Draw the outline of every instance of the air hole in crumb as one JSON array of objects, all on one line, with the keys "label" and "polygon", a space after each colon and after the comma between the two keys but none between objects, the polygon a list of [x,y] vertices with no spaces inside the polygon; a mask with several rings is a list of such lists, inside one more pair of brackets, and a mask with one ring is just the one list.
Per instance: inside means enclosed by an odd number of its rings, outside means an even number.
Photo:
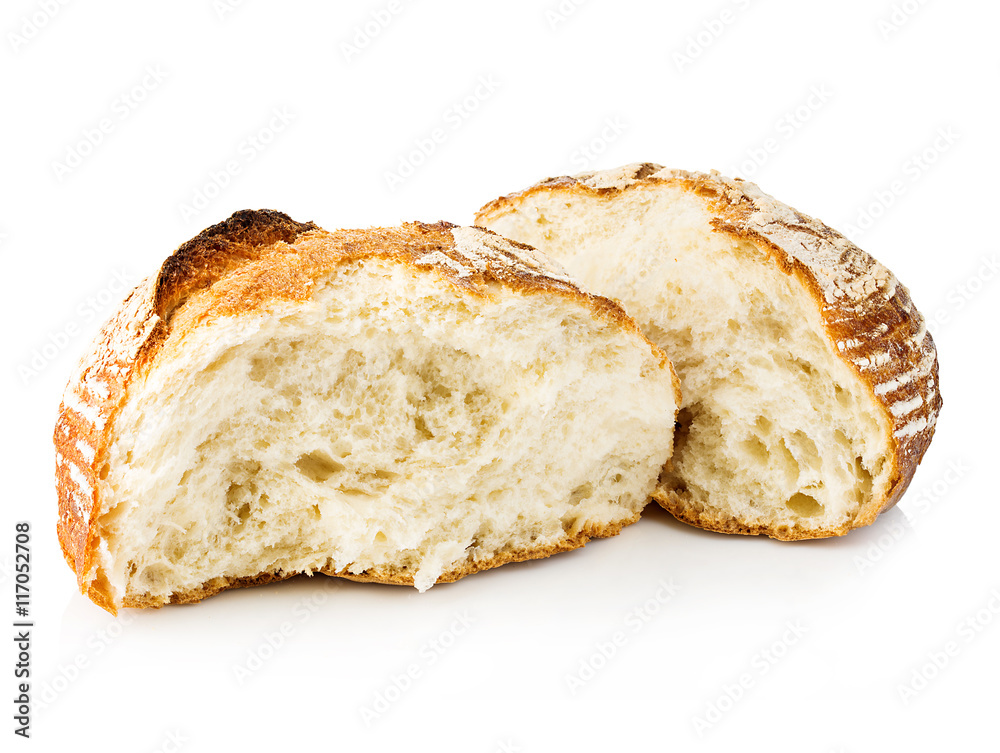
[{"label": "air hole in crumb", "polygon": [[186,553],[187,548],[184,541],[174,539],[164,550],[168,560],[175,563],[183,559]]},{"label": "air hole in crumb", "polygon": [[814,441],[802,431],[796,431],[792,436],[802,459],[805,464],[810,467],[818,467],[820,463],[818,449]]},{"label": "air hole in crumb", "polygon": [[426,422],[423,416],[417,415],[414,419],[414,426],[419,436],[426,440],[430,440],[434,438],[434,435],[427,426]]},{"label": "air hole in crumb", "polygon": [[373,493],[361,488],[348,487],[344,486],[340,486],[336,489],[342,494],[351,497],[369,497],[374,496]]},{"label": "air hole in crumb", "polygon": [[814,376],[815,370],[812,364],[799,358],[792,359],[792,363],[802,371],[806,376]]},{"label": "air hole in crumb", "polygon": [[570,494],[569,504],[574,505],[578,504],[581,500],[589,498],[593,492],[593,488],[592,484],[588,482],[573,489]]},{"label": "air hole in crumb", "polygon": [[265,359],[257,357],[250,360],[248,376],[250,380],[257,382],[262,381],[267,371],[268,363]]},{"label": "air hole in crumb", "polygon": [[818,515],[822,513],[824,508],[813,496],[798,492],[791,497],[785,504],[794,514],[804,517],[810,517]]},{"label": "air hole in crumb", "polygon": [[226,506],[230,515],[230,523],[235,526],[244,524],[250,518],[251,514],[254,491],[238,483],[230,483],[226,492]]},{"label": "air hole in crumb", "polygon": [[800,474],[800,468],[798,463],[786,444],[783,438],[779,443],[779,448],[776,456],[779,465],[782,469],[789,483],[793,484],[797,482]]},{"label": "air hole in crumb", "polygon": [[151,588],[158,586],[165,578],[166,573],[165,568],[161,565],[157,564],[148,566],[144,569],[140,575],[139,581],[145,583]]},{"label": "air hole in crumb", "polygon": [[374,539],[375,543],[383,543],[388,540],[387,536],[381,531],[378,531]]},{"label": "air hole in crumb", "polygon": [[768,450],[766,446],[758,436],[752,436],[743,442],[743,449],[745,453],[751,457],[753,461],[762,464],[767,464],[769,455]]},{"label": "air hole in crumb", "polygon": [[844,388],[837,384],[834,385],[835,396],[840,406],[844,408],[850,407],[850,396]]},{"label": "air hole in crumb", "polygon": [[328,480],[331,476],[344,470],[345,466],[331,458],[321,451],[314,451],[303,455],[297,460],[295,464],[299,471],[307,478],[316,483],[322,483]]},{"label": "air hole in crumb", "polygon": [[434,386],[430,393],[432,396],[443,399],[451,398],[452,391],[448,386],[439,384],[439,385]]},{"label": "air hole in crumb", "polygon": [[854,462],[854,470],[858,479],[857,486],[859,494],[859,498],[863,500],[869,498],[871,494],[873,486],[873,476],[864,465],[863,460],[859,455]]},{"label": "air hole in crumb", "polygon": [[106,479],[110,471],[110,465],[106,462],[101,468],[99,473],[99,477],[102,481]]}]

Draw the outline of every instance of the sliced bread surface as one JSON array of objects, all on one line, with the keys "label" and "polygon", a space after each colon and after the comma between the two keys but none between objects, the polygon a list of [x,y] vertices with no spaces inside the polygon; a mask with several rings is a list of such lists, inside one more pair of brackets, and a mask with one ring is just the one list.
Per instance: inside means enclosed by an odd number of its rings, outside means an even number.
[{"label": "sliced bread surface", "polygon": [[673,457],[655,495],[660,504],[681,520],[710,530],[794,539],[839,535],[870,522],[901,498],[931,440],[941,403],[936,348],[907,290],[889,270],[836,231],[765,194],[755,184],[710,173],[685,172],[643,162],[605,171],[549,179],[486,204],[477,215],[477,224],[533,246],[555,258],[593,290],[621,301],[646,334],[670,356],[681,380],[683,398]]},{"label": "sliced bread surface", "polygon": [[185,244],[131,294],[100,334],[67,386],[55,431],[60,543],[82,591],[107,610],[198,601],[221,590],[310,573],[428,588],[483,569],[580,547],[590,538],[612,535],[638,518],[671,451],[678,395],[671,364],[614,302],[587,293],[542,255],[484,230],[441,223],[330,232],[271,210],[239,212]]}]

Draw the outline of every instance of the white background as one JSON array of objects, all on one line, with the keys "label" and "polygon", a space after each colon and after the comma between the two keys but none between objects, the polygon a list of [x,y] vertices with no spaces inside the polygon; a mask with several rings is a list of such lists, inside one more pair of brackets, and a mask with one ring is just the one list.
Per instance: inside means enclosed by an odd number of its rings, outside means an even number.
[{"label": "white background", "polygon": [[[241,2],[231,9],[210,0],[164,3],[6,1],[1,14],[0,258],[3,264],[4,496],[0,542],[3,625],[13,623],[13,522],[33,524],[33,738],[13,738],[13,641],[4,638],[2,749],[139,751],[310,750],[714,750],[835,751],[995,749],[1000,617],[995,470],[997,280],[996,192],[1000,7],[986,0],[629,2],[399,0],[386,24],[364,26],[389,3]],[[56,545],[51,433],[61,392],[76,359],[125,292],[183,241],[240,208],[272,207],[331,229],[441,219],[468,224],[481,203],[545,177],[637,161],[741,174],[792,205],[839,228],[896,272],[935,327],[945,404],[935,439],[904,501],[871,526],[840,539],[792,544],[700,532],[653,508],[619,536],[546,561],[504,567],[420,594],[405,588],[343,583],[320,577],[226,593],[195,606],[124,612],[116,621],[80,595]],[[380,695],[394,701],[366,725]]]}]

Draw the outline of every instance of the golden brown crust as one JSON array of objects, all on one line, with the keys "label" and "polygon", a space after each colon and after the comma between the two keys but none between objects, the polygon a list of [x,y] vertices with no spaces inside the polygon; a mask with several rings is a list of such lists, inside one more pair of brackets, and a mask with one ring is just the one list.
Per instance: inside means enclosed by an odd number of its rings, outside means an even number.
[{"label": "golden brown crust", "polygon": [[[545,558],[552,555],[582,547],[592,539],[617,535],[625,525],[631,524],[640,518],[638,513],[630,520],[599,528],[593,526],[575,534],[568,535],[559,542],[534,548],[526,548],[501,552],[487,559],[470,561],[439,576],[435,584],[452,583],[472,574],[507,564]],[[263,572],[254,576],[234,578],[222,577],[215,578],[196,588],[176,592],[169,597],[162,599],[145,596],[128,596],[122,606],[133,608],[157,608],[170,604],[184,604],[195,603],[226,590],[237,588],[251,587],[280,581],[304,574],[299,572],[275,573]],[[346,579],[356,582],[408,586],[414,586],[413,574],[403,569],[386,567],[370,569],[360,573],[350,573],[346,569],[336,570],[328,566],[307,575],[319,574]]]},{"label": "golden brown crust", "polygon": [[755,527],[692,508],[672,490],[661,488],[654,498],[676,517],[697,526],[730,533],[765,534],[781,540],[843,534],[855,527],[870,524],[879,514],[895,504],[907,488],[931,440],[942,403],[938,385],[938,362],[933,340],[907,289],[882,265],[835,230],[765,194],[752,183],[719,175],[666,169],[650,162],[601,172],[549,178],[525,190],[503,196],[484,206],[476,215],[480,225],[518,209],[522,201],[535,194],[562,192],[611,196],[624,191],[647,190],[667,182],[678,184],[704,198],[712,210],[714,230],[757,245],[785,271],[795,275],[812,295],[821,314],[832,351],[856,373],[882,415],[891,448],[892,468],[886,491],[861,508],[854,522],[836,530],[775,529]]},{"label": "golden brown crust", "polygon": [[[326,232],[312,223],[299,223],[274,210],[243,210],[179,247],[162,265],[157,275],[141,282],[105,326],[67,385],[54,433],[59,514],[57,532],[64,556],[76,573],[80,590],[113,614],[116,608],[95,556],[100,543],[97,521],[101,511],[100,482],[107,473],[105,459],[113,438],[115,419],[128,397],[129,386],[140,381],[157,358],[182,345],[185,334],[213,317],[264,311],[272,302],[308,299],[313,281],[337,266],[365,259],[385,259],[407,264],[416,272],[434,271],[469,295],[489,296],[492,284],[527,293],[538,292],[568,296],[586,305],[597,315],[647,340],[617,303],[583,291],[550,261],[530,248],[478,228],[460,228],[448,223],[410,223],[400,227]],[[263,574],[247,579],[217,579],[181,598],[190,601],[226,588],[257,584],[280,576]],[[649,342],[652,352],[665,364],[670,364],[663,352]],[[150,600],[131,596],[128,605],[141,606]],[[678,401],[679,382],[670,368]],[[548,555],[524,553],[521,558]]]},{"label": "golden brown crust", "polygon": [[130,295],[102,329],[89,352],[81,360],[67,386],[55,428],[56,480],[59,503],[57,533],[64,556],[76,573],[79,586],[96,604],[115,612],[108,588],[94,570],[94,558],[98,544],[96,528],[100,481],[105,474],[104,459],[116,413],[124,401],[128,386],[136,374],[145,370],[167,338],[173,312],[193,293],[211,284],[214,276],[250,258],[262,245],[291,240],[316,226],[295,222],[281,213],[264,210],[238,212],[224,222],[209,228],[183,245],[165,261],[156,277],[145,280]]},{"label": "golden brown crust", "polygon": [[663,509],[669,512],[678,520],[702,529],[721,533],[751,535],[765,535],[779,540],[788,541],[821,538],[843,535],[855,526],[847,525],[838,528],[800,527],[783,525],[777,526],[749,524],[734,517],[697,509],[673,490],[662,486],[653,492],[653,498]]}]

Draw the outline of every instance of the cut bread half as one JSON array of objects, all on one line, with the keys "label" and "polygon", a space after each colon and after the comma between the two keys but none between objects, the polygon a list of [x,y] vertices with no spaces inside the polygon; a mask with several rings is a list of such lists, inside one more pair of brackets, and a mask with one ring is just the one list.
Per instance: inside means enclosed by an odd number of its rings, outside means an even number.
[{"label": "cut bread half", "polygon": [[545,258],[485,230],[441,224],[330,232],[266,210],[239,212],[183,245],[133,292],[103,330],[67,387],[55,432],[60,543],[82,591],[107,610],[196,601],[219,591],[313,572],[425,588],[483,569],[580,547],[591,537],[610,536],[638,518],[671,451],[678,386],[669,362],[614,302],[586,293]]},{"label": "cut bread half", "polygon": [[935,345],[907,291],[891,272],[834,230],[761,192],[754,184],[717,175],[677,171],[646,163],[600,172],[550,179],[487,204],[477,215],[477,224],[543,250],[597,292],[620,300],[650,339],[665,350],[679,373],[683,398],[674,455],[655,496],[678,519],[710,530],[797,539],[838,535],[869,523],[901,497],[930,442],[941,403]]}]

